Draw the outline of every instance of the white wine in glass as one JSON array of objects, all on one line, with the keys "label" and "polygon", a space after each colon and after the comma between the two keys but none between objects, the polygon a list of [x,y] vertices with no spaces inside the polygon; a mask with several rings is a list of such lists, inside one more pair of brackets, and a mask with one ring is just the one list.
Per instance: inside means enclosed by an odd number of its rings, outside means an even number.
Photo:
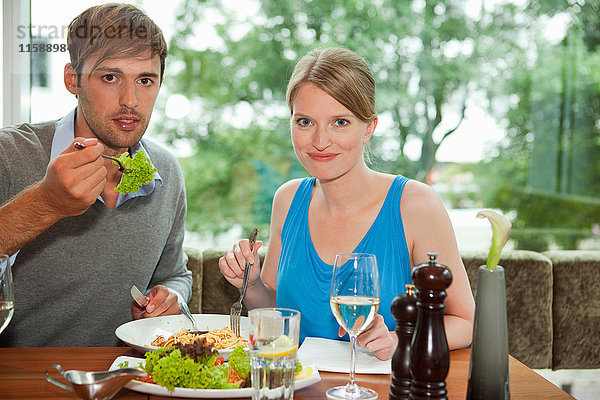
[{"label": "white wine in glass", "polygon": [[14,309],[14,300],[12,279],[11,268],[9,262],[9,257],[6,255],[0,254],[0,333],[4,330],[9,323],[12,317]]},{"label": "white wine in glass", "polygon": [[356,338],[373,320],[377,314],[380,302],[380,289],[377,265],[375,255],[362,253],[346,253],[336,255],[330,293],[330,306],[337,321],[348,333],[350,337],[351,347],[350,376],[348,384],[328,389],[327,394],[328,399],[377,399],[377,393],[371,389],[360,387],[355,383]]}]

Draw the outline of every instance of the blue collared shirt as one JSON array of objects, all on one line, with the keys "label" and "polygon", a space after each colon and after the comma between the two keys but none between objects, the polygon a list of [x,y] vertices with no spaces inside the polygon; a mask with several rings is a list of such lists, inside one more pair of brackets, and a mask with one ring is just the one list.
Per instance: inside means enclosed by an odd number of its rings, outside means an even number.
[{"label": "blue collared shirt", "polygon": [[[76,108],[55,123],[55,133],[52,142],[50,160],[54,159],[72,143],[75,137],[74,127],[75,115],[78,109]],[[140,187],[136,192],[125,194],[119,193],[115,207],[115,209],[129,199],[142,196],[146,196],[152,193],[156,186],[157,181],[162,187],[163,181],[158,172],[159,171],[155,171],[153,180],[149,183]],[[150,164],[154,167],[148,153],[140,142],[129,149],[129,153],[132,158],[139,150],[144,150],[146,157],[150,160]],[[104,201],[100,195],[97,199],[104,203]]]}]

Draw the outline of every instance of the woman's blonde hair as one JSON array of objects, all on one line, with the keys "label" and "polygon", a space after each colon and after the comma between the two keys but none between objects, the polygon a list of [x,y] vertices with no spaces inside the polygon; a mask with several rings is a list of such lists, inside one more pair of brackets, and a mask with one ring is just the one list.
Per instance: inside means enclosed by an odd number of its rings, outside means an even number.
[{"label": "woman's blonde hair", "polygon": [[312,50],[299,60],[293,72],[287,87],[286,100],[291,113],[293,114],[293,102],[300,87],[304,84],[309,82],[314,84],[334,98],[364,122],[370,123],[377,117],[375,106],[375,82],[369,67],[363,58],[351,50],[335,47]]}]

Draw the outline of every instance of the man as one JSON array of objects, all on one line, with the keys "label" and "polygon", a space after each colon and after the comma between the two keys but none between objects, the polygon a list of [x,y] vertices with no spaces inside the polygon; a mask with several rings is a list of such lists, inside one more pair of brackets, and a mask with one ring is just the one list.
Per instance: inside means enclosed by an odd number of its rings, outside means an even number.
[{"label": "man", "polygon": [[[78,98],[78,107],[63,119],[46,123],[12,126],[0,130],[0,252],[11,255],[15,294],[15,310],[13,319],[0,337],[0,346],[107,346],[120,344],[114,333],[115,328],[132,319],[180,313],[179,303],[189,300],[191,293],[191,272],[186,269],[187,258],[182,249],[186,208],[184,181],[177,160],[160,146],[143,138],[162,82],[167,48],[162,32],[142,10],[130,4],[105,4],[89,8],[71,22],[67,38],[71,62],[64,69],[65,87]],[[131,194],[123,195],[114,190],[122,177],[118,167],[100,155],[120,156],[126,150],[131,156],[142,149],[157,170],[153,181]],[[130,289],[133,284],[146,291],[149,302],[143,308],[131,301]]]}]

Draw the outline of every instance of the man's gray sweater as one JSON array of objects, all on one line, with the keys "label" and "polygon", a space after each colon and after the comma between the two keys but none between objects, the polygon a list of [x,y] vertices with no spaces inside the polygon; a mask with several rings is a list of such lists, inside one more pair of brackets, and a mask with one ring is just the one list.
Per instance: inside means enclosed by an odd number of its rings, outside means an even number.
[{"label": "man's gray sweater", "polygon": [[[143,290],[162,283],[189,299],[191,295],[191,273],[186,269],[187,258],[182,248],[186,210],[186,202],[184,181],[178,162],[168,151],[145,138],[142,143],[163,181],[150,195],[130,199],[115,209],[111,209],[98,200],[82,215],[62,219],[21,249],[12,268],[15,290],[15,312],[12,320],[0,337],[0,346],[112,346],[121,344],[114,334],[115,328],[132,319],[130,288],[134,284]],[[0,129],[0,206],[27,187],[43,178],[49,161],[55,121],[38,124],[26,124]]]}]

